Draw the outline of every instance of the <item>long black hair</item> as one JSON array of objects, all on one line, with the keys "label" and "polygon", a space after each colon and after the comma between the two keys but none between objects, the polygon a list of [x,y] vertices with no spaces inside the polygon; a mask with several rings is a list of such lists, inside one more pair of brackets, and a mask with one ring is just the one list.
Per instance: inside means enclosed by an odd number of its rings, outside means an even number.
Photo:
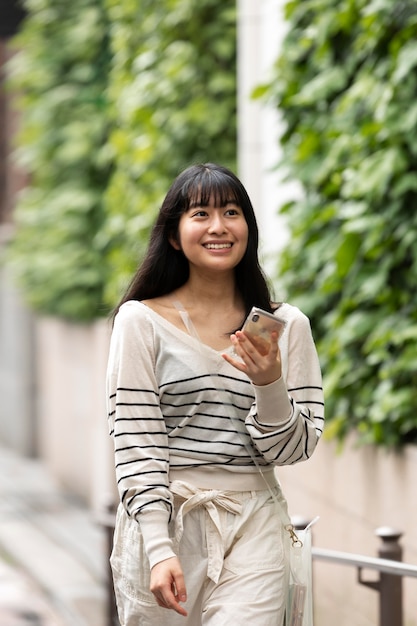
[{"label": "long black hair", "polygon": [[115,314],[122,304],[129,300],[140,300],[149,299],[168,294],[185,284],[189,276],[189,263],[182,251],[174,248],[169,240],[178,239],[178,225],[182,214],[187,211],[192,201],[198,200],[202,206],[209,204],[210,198],[214,198],[216,206],[225,206],[229,202],[233,201],[241,208],[248,226],[248,242],[245,254],[235,269],[236,286],[243,299],[246,317],[253,305],[272,312],[271,295],[265,274],[260,266],[258,256],[259,234],[253,207],[245,188],[235,174],[225,167],[211,163],[193,165],[184,170],[173,182],[163,202],[151,232],[147,253],[138,268],[129,286],[116,309]]}]

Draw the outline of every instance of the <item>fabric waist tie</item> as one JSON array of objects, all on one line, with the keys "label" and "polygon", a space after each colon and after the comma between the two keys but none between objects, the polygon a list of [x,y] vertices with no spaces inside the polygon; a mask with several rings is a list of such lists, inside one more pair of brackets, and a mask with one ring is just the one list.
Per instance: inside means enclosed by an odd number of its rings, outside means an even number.
[{"label": "fabric waist tie", "polygon": [[[208,523],[206,526],[206,537],[208,552],[208,569],[207,573],[208,577],[216,583],[218,582],[223,564],[224,554],[221,523],[217,506],[222,508],[231,513],[236,515],[241,513],[242,509],[242,505],[240,501],[225,492],[218,490],[202,490],[186,482],[174,480],[170,485],[170,490],[173,494],[185,499],[185,500],[178,510],[175,522],[175,540],[179,543],[182,537],[184,528],[184,516],[193,509],[199,506],[203,506],[207,512],[208,516]],[[213,530],[219,534],[219,541],[211,541],[209,533]]]}]

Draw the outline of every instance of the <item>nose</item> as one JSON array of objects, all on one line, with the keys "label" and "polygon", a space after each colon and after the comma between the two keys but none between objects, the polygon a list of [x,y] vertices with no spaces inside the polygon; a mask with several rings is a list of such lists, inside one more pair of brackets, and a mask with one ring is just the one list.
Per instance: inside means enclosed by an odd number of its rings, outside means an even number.
[{"label": "nose", "polygon": [[221,213],[216,211],[211,217],[209,225],[209,232],[215,234],[221,234],[227,231],[225,222]]}]

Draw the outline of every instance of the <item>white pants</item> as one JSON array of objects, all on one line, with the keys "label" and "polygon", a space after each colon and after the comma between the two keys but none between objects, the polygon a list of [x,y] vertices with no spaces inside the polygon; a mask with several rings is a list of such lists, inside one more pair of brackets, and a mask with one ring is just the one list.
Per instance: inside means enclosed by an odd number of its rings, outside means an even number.
[{"label": "white pants", "polygon": [[[121,626],[230,626],[236,624],[240,626],[283,626],[286,592],[288,581],[288,538],[269,490],[244,492],[206,492],[201,502],[188,507],[193,497],[175,496],[175,508],[178,519],[172,525],[172,537],[181,535],[177,552],[183,569],[188,599],[184,605],[188,613],[186,618],[171,610],[159,607],[149,589],[150,579],[149,563],[144,548],[139,523],[128,518],[121,505],[118,511],[111,563]],[[285,508],[285,502],[278,486],[274,491]],[[226,502],[231,499],[232,507]]]}]

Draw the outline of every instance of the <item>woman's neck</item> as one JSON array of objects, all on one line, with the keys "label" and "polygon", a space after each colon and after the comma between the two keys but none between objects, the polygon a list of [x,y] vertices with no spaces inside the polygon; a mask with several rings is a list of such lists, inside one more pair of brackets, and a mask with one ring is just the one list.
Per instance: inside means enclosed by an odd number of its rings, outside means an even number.
[{"label": "woman's neck", "polygon": [[213,281],[200,280],[196,281],[190,278],[186,283],[170,294],[149,300],[145,300],[144,303],[178,328],[184,331],[184,322],[179,312],[178,304],[187,312],[194,327],[201,341],[216,350],[222,350],[230,347],[229,334],[241,326],[245,312],[244,304],[241,296],[237,290],[234,280],[224,280],[220,279]]},{"label": "woman's neck", "polygon": [[225,279],[217,276],[212,280],[193,280],[191,277],[184,285],[177,289],[174,295],[180,300],[185,308],[203,308],[206,310],[244,308],[241,297],[236,288],[234,277]]}]

